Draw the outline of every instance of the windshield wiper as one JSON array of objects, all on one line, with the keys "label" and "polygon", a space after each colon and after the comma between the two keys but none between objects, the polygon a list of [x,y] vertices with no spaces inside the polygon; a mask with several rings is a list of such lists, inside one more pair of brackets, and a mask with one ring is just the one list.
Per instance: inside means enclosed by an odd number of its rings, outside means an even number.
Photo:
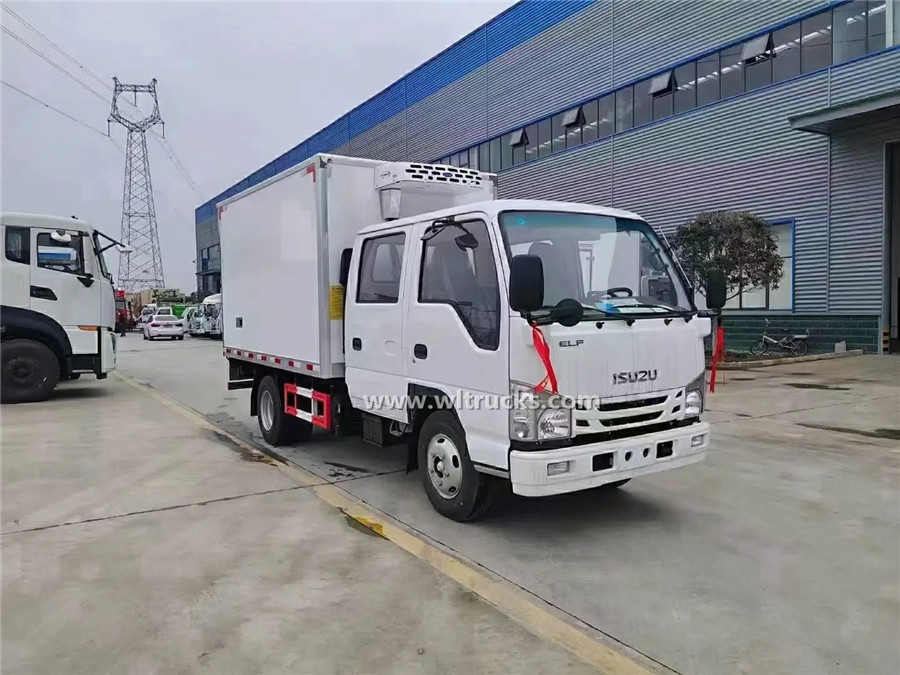
[{"label": "windshield wiper", "polygon": [[690,309],[684,310],[661,304],[640,302],[634,305],[624,305],[623,308],[630,307],[644,307],[650,309],[661,309],[666,311],[663,313],[628,313],[637,318],[659,318],[668,315],[674,315],[683,318],[687,324],[698,312]]}]

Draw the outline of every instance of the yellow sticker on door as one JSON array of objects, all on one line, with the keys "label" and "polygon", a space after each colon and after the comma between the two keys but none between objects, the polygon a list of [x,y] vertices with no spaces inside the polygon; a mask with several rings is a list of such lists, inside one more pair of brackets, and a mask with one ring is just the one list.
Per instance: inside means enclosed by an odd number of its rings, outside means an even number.
[{"label": "yellow sticker on door", "polygon": [[343,308],[344,290],[342,286],[339,285],[330,287],[330,320],[343,320]]}]

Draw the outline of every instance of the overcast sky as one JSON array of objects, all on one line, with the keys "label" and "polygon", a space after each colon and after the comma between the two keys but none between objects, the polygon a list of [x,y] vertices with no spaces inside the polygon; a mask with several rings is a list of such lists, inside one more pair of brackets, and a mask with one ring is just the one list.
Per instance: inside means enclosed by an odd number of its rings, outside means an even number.
[{"label": "overcast sky", "polygon": [[[111,84],[113,74],[126,83],[146,83],[156,76],[166,137],[200,189],[199,197],[171,163],[157,139],[147,136],[167,287],[195,290],[194,208],[289,149],[511,5],[513,1],[330,2],[255,3],[133,2],[99,3],[4,3],[87,69]],[[2,80],[94,127],[93,131],[27,98],[5,85],[1,87],[0,205],[3,210],[78,216],[113,235],[120,231],[125,156],[105,135],[110,106],[4,32],[2,36]],[[105,97],[109,90],[4,10],[2,25]],[[113,127],[112,136],[119,148],[124,148],[125,129]]]}]

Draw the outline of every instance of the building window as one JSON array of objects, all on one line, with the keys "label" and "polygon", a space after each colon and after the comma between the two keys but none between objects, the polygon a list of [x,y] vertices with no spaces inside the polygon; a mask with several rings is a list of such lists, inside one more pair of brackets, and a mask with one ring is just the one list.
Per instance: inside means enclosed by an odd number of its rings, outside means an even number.
[{"label": "building window", "polygon": [[764,34],[743,44],[741,57],[745,75],[745,91],[751,91],[771,84],[773,80],[772,64],[774,52],[773,38],[771,34]]},{"label": "building window", "polygon": [[6,226],[5,231],[5,253],[6,259],[16,263],[30,264],[30,229],[28,228]]},{"label": "building window", "polygon": [[800,48],[801,26],[798,22],[778,30],[773,33],[773,49],[774,57],[772,61],[772,76],[773,82],[781,82],[797,76],[801,73],[801,52]]},{"label": "building window", "polygon": [[628,87],[615,92],[615,97],[616,117],[615,130],[617,133],[625,131],[632,128],[633,124],[633,92],[632,87]]},{"label": "building window", "polygon": [[458,166],[458,154],[454,154],[449,157],[449,162],[448,160],[449,165],[454,166]]},{"label": "building window", "polygon": [[653,120],[658,120],[672,115],[674,111],[674,78],[672,70],[657,76],[652,79],[650,87],[650,93],[652,97],[652,110]]},{"label": "building window", "polygon": [[598,102],[596,99],[587,103],[582,106],[583,121],[582,134],[582,142],[586,144],[597,139],[598,135]]},{"label": "building window", "polygon": [[490,169],[492,173],[498,173],[501,169],[501,141],[498,137],[490,141]]},{"label": "building window", "polygon": [[510,136],[509,143],[512,147],[512,163],[514,166],[524,163],[526,155],[526,146],[529,140],[525,128],[512,132]]},{"label": "building window", "polygon": [[616,113],[615,102],[615,94],[610,94],[598,100],[598,107],[597,138],[600,139],[611,136],[615,131],[615,117]]},{"label": "building window", "polygon": [[648,79],[634,85],[633,116],[633,126],[638,127],[652,121],[652,113],[653,98],[650,92],[652,83],[652,80]]},{"label": "building window", "polygon": [[[886,46],[886,23],[887,9],[885,0],[870,1],[868,12],[868,33],[867,50],[869,54],[883,50]],[[900,9],[900,4],[896,4],[894,8],[895,17],[893,21],[897,22],[896,14]],[[894,41],[897,42],[900,38],[895,31]]]},{"label": "building window", "polygon": [[857,0],[833,9],[833,64],[839,64],[863,56],[867,53],[867,11],[870,4],[865,0]]},{"label": "building window", "polygon": [[461,249],[455,240],[460,235],[457,228],[445,228],[425,242],[423,248],[418,297],[420,303],[448,304],[453,307],[466,330],[477,347],[487,350],[496,350],[499,344],[500,328],[500,306],[499,283],[490,238],[486,224],[481,220],[462,223],[479,243],[475,248]]},{"label": "building window", "polygon": [[[761,288],[743,289],[727,301],[725,309],[745,309],[792,310],[793,306],[793,235],[794,225],[793,221],[776,221],[770,227],[771,233],[776,237],[778,244],[778,252],[783,261],[782,276],[777,288],[767,286]],[[735,293],[733,288],[728,295]]]},{"label": "building window", "polygon": [[691,62],[677,68],[674,72],[674,85],[675,89],[674,94],[673,108],[675,113],[680,113],[693,109],[696,105],[696,92],[697,66],[696,62]]},{"label": "building window", "polygon": [[697,105],[701,106],[718,101],[720,97],[719,76],[719,54],[714,54],[698,60],[697,65]]},{"label": "building window", "polygon": [[564,113],[562,124],[566,134],[566,147],[571,148],[576,147],[582,144],[582,128],[585,120],[582,106],[579,106]]},{"label": "building window", "polygon": [[538,151],[539,157],[544,157],[550,155],[552,150],[552,125],[550,119],[545,119],[538,123]]},{"label": "building window", "polygon": [[563,124],[565,113],[555,115],[551,119],[551,133],[552,139],[551,152],[556,153],[566,148],[566,130]]},{"label": "building window", "polygon": [[402,232],[368,239],[363,243],[356,299],[357,303],[380,303],[391,304],[398,303],[405,237]]},{"label": "building window", "polygon": [[468,150],[468,164],[469,168],[476,170],[480,170],[478,147],[474,146]]},{"label": "building window", "polygon": [[743,83],[743,68],[742,55],[743,47],[740,45],[720,51],[720,88],[721,98],[725,99],[744,92]]},{"label": "building window", "polygon": [[478,147],[479,161],[479,167],[481,171],[487,172],[491,171],[490,154],[490,147],[489,142],[484,142]]},{"label": "building window", "polygon": [[801,69],[803,73],[807,73],[822,69],[831,65],[832,50],[831,43],[831,21],[832,13],[830,10],[801,21]]},{"label": "building window", "polygon": [[528,126],[526,130],[527,142],[525,149],[525,162],[538,158],[538,124],[533,124]]},{"label": "building window", "polygon": [[513,156],[512,133],[501,136],[500,151],[500,163],[502,169],[507,169],[513,166]]},{"label": "building window", "polygon": [[455,165],[461,168],[467,168],[469,165],[469,160],[468,151],[464,151],[457,154],[456,163]]}]

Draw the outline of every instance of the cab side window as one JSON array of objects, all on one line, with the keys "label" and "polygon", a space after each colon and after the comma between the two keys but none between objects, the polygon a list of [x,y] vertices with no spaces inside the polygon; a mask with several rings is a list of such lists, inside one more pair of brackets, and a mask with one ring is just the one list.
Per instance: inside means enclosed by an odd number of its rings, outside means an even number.
[{"label": "cab side window", "polygon": [[405,233],[395,233],[389,235],[372,238],[365,241],[362,248],[356,298],[357,303],[371,303],[394,304],[398,302],[405,240]]},{"label": "cab side window", "polygon": [[39,233],[37,237],[37,262],[39,267],[51,270],[75,274],[81,274],[85,273],[83,250],[83,236],[71,233],[71,242],[59,242],[53,239],[50,233]]},{"label": "cab side window", "polygon": [[29,228],[14,227],[5,227],[5,253],[6,259],[16,263],[30,264],[30,232]]},{"label": "cab side window", "polygon": [[448,304],[453,307],[475,344],[481,349],[495,350],[499,347],[500,325],[500,299],[498,279],[491,243],[487,227],[483,221],[470,221],[460,224],[479,242],[474,248],[461,248],[456,239],[465,233],[458,227],[448,226],[424,242],[418,302]]}]

